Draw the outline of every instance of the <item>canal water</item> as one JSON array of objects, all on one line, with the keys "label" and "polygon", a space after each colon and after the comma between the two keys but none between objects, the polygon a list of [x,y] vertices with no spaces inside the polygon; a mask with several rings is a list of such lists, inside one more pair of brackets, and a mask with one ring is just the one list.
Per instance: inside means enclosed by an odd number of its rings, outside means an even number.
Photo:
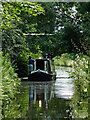
[{"label": "canal water", "polygon": [[15,99],[8,103],[8,101],[4,103],[3,108],[2,114],[3,120],[65,120],[70,120],[76,118],[80,118],[82,119],[87,117],[88,115],[88,108],[87,99],[84,100],[76,93],[75,92],[73,81],[74,80],[70,78],[70,73],[69,73],[72,69],[73,68],[65,67],[56,67],[56,72],[57,76],[56,77],[56,81],[38,82],[34,82],[26,81],[22,82],[20,86],[17,94]]}]

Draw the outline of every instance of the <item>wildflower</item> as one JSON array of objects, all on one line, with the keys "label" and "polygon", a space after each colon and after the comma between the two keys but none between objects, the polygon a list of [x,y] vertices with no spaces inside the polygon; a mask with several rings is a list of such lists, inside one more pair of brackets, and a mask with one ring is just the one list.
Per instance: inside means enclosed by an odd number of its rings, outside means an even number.
[{"label": "wildflower", "polygon": [[87,92],[87,88],[86,89],[85,87],[84,92]]},{"label": "wildflower", "polygon": [[85,58],[82,59],[85,61]]}]

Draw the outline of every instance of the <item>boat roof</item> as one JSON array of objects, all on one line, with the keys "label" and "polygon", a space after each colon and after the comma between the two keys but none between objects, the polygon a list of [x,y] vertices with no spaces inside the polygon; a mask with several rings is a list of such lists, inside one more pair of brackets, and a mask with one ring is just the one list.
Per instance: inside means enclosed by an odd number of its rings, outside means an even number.
[{"label": "boat roof", "polygon": [[47,58],[43,59],[34,59],[32,60],[39,61],[49,61],[49,59],[45,59]]}]

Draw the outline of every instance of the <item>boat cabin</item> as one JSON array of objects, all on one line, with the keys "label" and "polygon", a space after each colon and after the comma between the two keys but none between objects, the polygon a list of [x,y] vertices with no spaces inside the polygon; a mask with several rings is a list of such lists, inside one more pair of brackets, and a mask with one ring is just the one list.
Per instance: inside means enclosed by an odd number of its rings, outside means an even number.
[{"label": "boat cabin", "polygon": [[33,60],[33,70],[31,71],[35,71],[39,69],[45,71],[51,72],[50,61],[47,59],[37,59]]},{"label": "boat cabin", "polygon": [[50,60],[46,58],[47,59],[37,59],[33,60],[35,59],[32,60],[32,64],[29,65],[29,73],[28,80],[33,81],[46,81],[50,80],[55,79],[56,75],[55,71],[53,71],[53,69],[51,60]]}]

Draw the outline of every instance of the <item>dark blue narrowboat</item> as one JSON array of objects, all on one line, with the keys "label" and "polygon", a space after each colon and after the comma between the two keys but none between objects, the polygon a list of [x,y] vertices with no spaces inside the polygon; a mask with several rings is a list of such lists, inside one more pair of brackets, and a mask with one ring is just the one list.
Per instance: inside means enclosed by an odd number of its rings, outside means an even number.
[{"label": "dark blue narrowboat", "polygon": [[56,76],[54,64],[53,60],[45,59],[34,59],[33,62],[33,66],[32,71],[30,67],[29,68],[29,73],[28,80],[31,81],[46,81],[55,80],[56,78]]}]

